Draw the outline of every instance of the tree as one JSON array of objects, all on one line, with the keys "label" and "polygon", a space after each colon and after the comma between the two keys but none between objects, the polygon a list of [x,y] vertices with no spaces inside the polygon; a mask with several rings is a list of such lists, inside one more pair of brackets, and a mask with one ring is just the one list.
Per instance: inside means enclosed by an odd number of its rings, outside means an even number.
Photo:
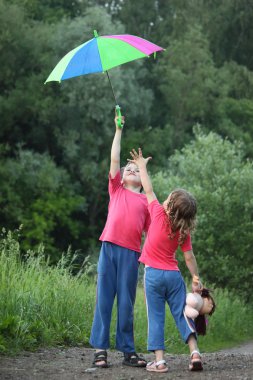
[{"label": "tree", "polygon": [[[0,216],[1,224],[8,229],[15,229],[23,224],[23,237],[22,246],[25,250],[35,248],[41,243],[44,243],[46,254],[50,256],[51,262],[55,262],[61,255],[63,251],[67,251],[68,247],[72,244],[73,249],[80,249],[85,247],[85,243],[82,239],[82,233],[84,226],[80,219],[85,215],[87,205],[85,197],[78,193],[78,185],[70,182],[69,176],[65,170],[57,167],[50,157],[45,154],[40,154],[25,150],[19,149],[16,158],[5,159],[1,158],[0,173],[0,177],[2,185],[0,192]],[[79,239],[79,245],[76,244]]]},{"label": "tree", "polygon": [[23,7],[27,14],[30,19],[42,21],[50,23],[54,23],[60,20],[65,17],[69,18],[73,18],[80,15],[85,9],[91,5],[96,5],[94,0],[70,0],[72,1],[64,0],[42,0],[44,1],[36,0],[28,0],[30,1],[22,0],[10,0],[9,3],[16,4]]},{"label": "tree", "polygon": [[207,40],[199,26],[194,25],[189,27],[184,36],[177,40],[172,41],[169,48],[161,58],[159,64],[156,68],[156,75],[159,79],[159,88],[163,98],[163,104],[162,114],[167,122],[174,126],[173,141],[173,147],[183,146],[183,142],[188,141],[191,135],[192,125],[197,122],[206,125],[210,125],[213,115],[219,93],[219,89],[217,88],[216,77],[217,73],[210,53]]},{"label": "tree", "polygon": [[209,37],[211,49],[214,55],[215,62],[220,66],[226,62],[234,61],[241,65],[246,66],[248,69],[253,70],[253,50],[251,42],[253,37],[253,30],[252,26],[253,14],[253,0],[224,0],[222,1],[216,0],[212,1],[206,2],[205,7],[208,12],[209,16],[206,26],[209,32]]}]

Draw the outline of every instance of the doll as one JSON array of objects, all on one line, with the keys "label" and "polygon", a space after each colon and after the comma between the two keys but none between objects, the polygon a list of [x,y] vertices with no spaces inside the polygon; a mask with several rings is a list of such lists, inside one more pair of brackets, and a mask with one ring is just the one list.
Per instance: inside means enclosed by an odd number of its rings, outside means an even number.
[{"label": "doll", "polygon": [[[210,294],[209,290],[205,288],[200,289],[200,293],[196,292],[192,293],[188,293],[186,298],[185,313],[186,316],[194,320],[197,333],[201,335],[206,335],[206,320],[205,316],[206,314],[211,316],[215,310],[216,305],[213,298]],[[197,276],[194,276],[193,281],[194,285],[198,285],[199,280]]]}]

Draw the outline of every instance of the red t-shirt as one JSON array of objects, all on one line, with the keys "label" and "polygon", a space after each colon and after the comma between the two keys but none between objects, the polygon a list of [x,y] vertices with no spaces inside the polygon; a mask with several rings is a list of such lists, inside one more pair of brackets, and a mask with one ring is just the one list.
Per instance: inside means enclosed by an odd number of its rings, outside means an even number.
[{"label": "red t-shirt", "polygon": [[[149,210],[151,218],[151,222],[142,252],[139,261],[145,264],[154,268],[166,270],[172,270],[179,271],[178,264],[176,257],[176,251],[179,245],[178,241],[179,237],[179,233],[177,230],[175,237],[172,239],[168,236],[170,229],[167,216],[163,207],[156,199],[149,204]],[[189,233],[184,243],[180,246],[183,252],[191,251],[192,247],[190,234]]]},{"label": "red t-shirt", "polygon": [[108,214],[106,224],[99,240],[103,241],[107,241],[137,252],[141,252],[141,243],[143,231],[147,231],[150,223],[150,218],[148,208],[148,203],[145,195],[143,194],[134,192],[123,187],[121,183],[120,170],[113,179],[109,173],[109,189],[110,200],[108,208]]}]

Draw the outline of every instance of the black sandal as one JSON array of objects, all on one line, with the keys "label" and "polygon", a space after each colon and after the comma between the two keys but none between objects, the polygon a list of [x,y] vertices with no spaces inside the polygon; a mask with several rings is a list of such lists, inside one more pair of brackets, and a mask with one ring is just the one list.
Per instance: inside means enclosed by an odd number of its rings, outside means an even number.
[{"label": "black sandal", "polygon": [[[104,349],[103,351],[95,352],[94,354],[94,358],[93,363],[92,363],[94,367],[103,368],[108,368],[109,366],[107,362],[107,353]],[[101,361],[105,362],[103,363],[105,364],[96,364]]]},{"label": "black sandal", "polygon": [[[124,353],[124,359],[122,363],[124,365],[130,366],[133,367],[146,367],[147,362],[144,358],[143,356],[140,356],[134,352],[132,353]],[[143,363],[140,363],[141,362]]]}]

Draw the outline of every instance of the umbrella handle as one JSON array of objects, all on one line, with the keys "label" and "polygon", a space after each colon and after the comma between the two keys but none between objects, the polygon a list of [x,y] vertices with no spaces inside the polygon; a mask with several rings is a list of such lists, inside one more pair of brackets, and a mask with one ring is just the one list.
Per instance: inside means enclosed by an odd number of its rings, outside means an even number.
[{"label": "umbrella handle", "polygon": [[116,105],[115,110],[116,110],[116,114],[118,117],[117,121],[117,125],[119,128],[123,128],[122,117],[120,107],[119,105]]}]

